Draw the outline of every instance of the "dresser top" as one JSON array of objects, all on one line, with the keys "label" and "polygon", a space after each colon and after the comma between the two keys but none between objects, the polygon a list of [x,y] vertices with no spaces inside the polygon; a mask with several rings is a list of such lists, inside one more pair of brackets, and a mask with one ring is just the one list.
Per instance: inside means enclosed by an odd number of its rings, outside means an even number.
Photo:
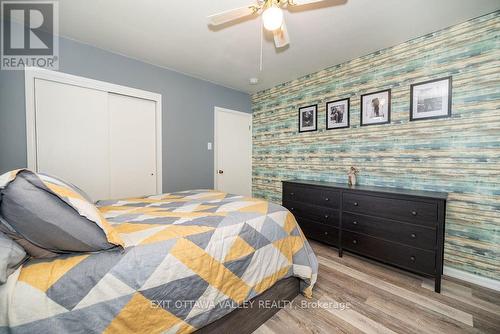
[{"label": "dresser top", "polygon": [[429,198],[447,200],[448,193],[444,192],[423,191],[398,188],[371,186],[362,185],[350,186],[348,184],[329,182],[320,181],[302,180],[286,180],[281,182],[318,186],[336,188],[347,190],[355,190],[373,192],[383,193],[388,194],[395,194]]}]

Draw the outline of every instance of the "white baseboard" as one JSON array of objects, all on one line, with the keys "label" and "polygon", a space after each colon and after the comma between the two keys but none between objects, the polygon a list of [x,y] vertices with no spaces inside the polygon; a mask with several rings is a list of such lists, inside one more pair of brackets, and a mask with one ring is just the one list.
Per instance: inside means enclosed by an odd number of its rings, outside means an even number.
[{"label": "white baseboard", "polygon": [[456,269],[444,266],[443,270],[443,274],[447,276],[462,280],[468,282],[481,286],[498,291],[500,291],[500,281],[489,278],[484,277],[474,274]]}]

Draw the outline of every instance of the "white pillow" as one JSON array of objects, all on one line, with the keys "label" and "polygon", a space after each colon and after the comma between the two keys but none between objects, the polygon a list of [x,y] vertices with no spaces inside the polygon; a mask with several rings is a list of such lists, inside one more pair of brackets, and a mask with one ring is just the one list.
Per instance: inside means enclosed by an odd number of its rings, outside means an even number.
[{"label": "white pillow", "polygon": [[27,255],[23,248],[14,241],[8,237],[4,234],[0,232],[0,284],[5,283],[9,275],[13,273],[23,262],[26,259]]}]

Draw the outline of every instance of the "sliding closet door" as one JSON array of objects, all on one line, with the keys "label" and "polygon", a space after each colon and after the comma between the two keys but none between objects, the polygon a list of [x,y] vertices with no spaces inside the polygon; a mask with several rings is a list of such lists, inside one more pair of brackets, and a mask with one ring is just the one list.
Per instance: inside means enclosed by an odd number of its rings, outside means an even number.
[{"label": "sliding closet door", "polygon": [[109,188],[108,175],[109,171],[108,148],[109,126],[107,114],[107,105],[108,93],[101,91],[39,79],[35,79],[35,86],[36,130],[37,148],[37,171],[52,174],[79,186],[95,200],[109,198]]},{"label": "sliding closet door", "polygon": [[108,105],[110,125],[110,198],[136,197],[137,196],[152,195],[157,193],[156,146],[156,103],[153,101],[110,93],[108,97]]}]

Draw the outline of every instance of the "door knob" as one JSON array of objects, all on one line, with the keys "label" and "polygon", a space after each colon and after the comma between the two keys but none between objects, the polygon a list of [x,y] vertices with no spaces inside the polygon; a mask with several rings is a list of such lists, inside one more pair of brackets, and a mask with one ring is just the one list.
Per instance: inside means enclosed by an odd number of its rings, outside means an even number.
[{"label": "door knob", "polygon": [[218,174],[222,174],[225,172],[222,170],[218,170]]}]

